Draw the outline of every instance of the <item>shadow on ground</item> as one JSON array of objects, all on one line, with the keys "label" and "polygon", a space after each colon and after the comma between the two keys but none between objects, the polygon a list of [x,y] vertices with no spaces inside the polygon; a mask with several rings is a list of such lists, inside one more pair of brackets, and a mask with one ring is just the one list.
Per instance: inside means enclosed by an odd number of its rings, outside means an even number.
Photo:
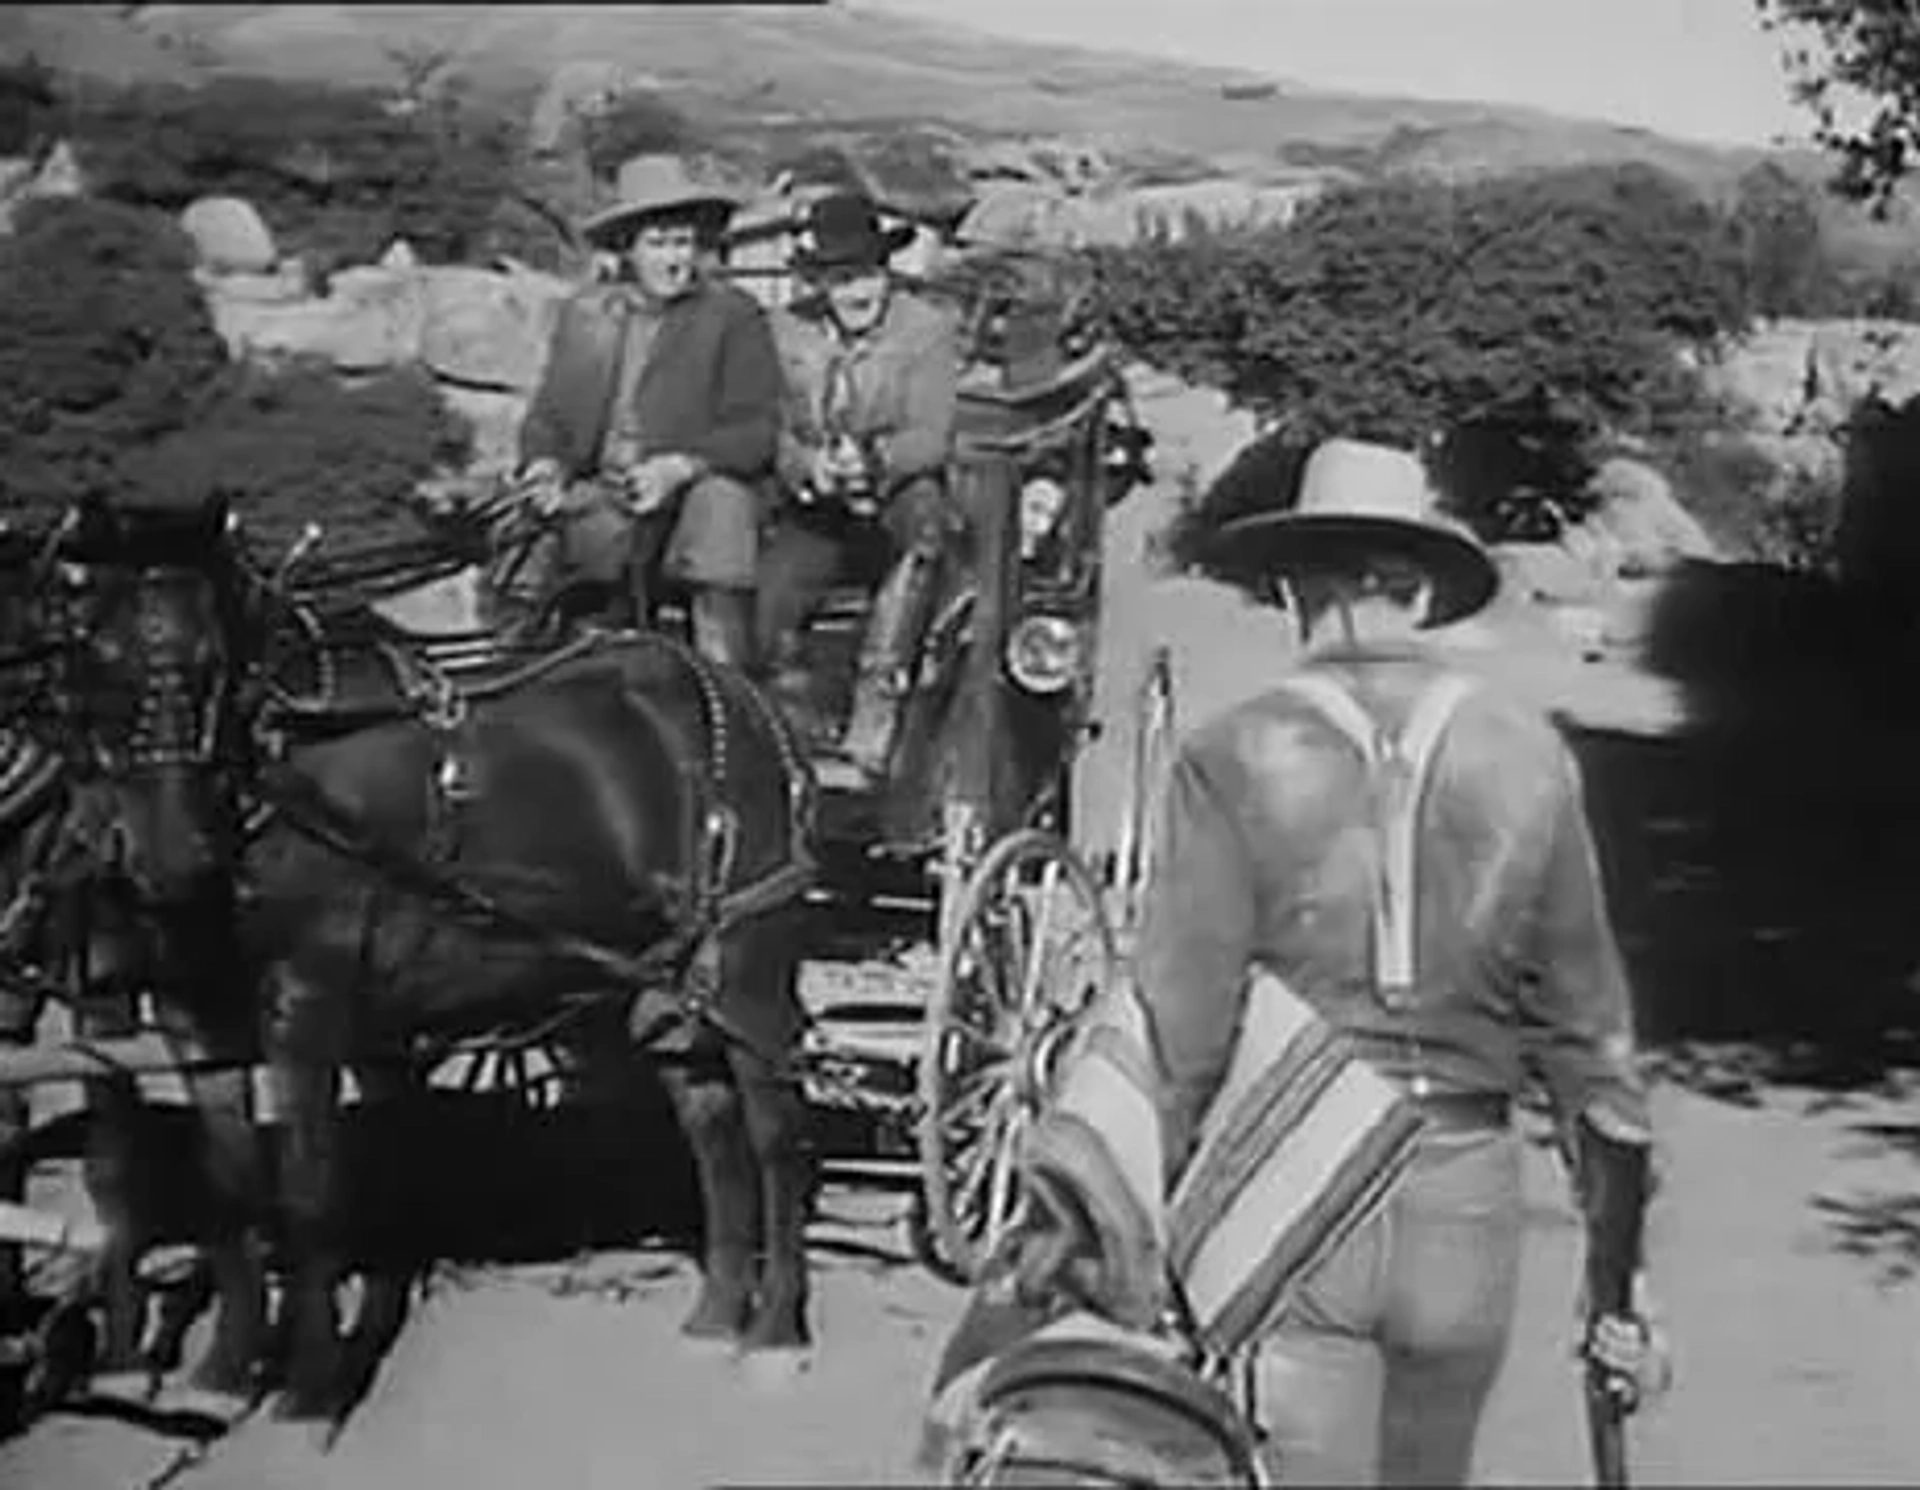
[{"label": "shadow on ground", "polygon": [[[1669,1078],[1727,1100],[1757,1102],[1766,1086],[1787,1083],[1821,1089],[1829,1106],[1904,1094],[1920,1058],[1920,895],[1920,702],[1890,628],[1820,578],[1760,566],[1699,564],[1678,573],[1654,614],[1647,663],[1683,684],[1695,725],[1683,735],[1656,739],[1596,733],[1576,734],[1612,903],[1635,983],[1642,1034]],[[1839,1245],[1899,1271],[1920,1268],[1920,1193],[1853,1200],[1817,1197]],[[1914,1135],[1865,1128],[1859,1136],[1920,1163]]]}]

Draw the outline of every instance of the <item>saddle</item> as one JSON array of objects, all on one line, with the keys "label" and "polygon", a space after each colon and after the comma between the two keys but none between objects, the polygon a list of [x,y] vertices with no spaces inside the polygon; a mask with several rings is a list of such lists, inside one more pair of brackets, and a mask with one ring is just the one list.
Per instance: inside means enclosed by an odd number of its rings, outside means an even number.
[{"label": "saddle", "polygon": [[1189,1369],[1166,1342],[1112,1328],[1085,1315],[1064,1320],[1012,1346],[995,1360],[973,1388],[963,1430],[954,1437],[940,1480],[948,1486],[995,1487],[1168,1485],[1226,1487],[1236,1490],[1260,1484],[1255,1435],[1228,1395]]}]

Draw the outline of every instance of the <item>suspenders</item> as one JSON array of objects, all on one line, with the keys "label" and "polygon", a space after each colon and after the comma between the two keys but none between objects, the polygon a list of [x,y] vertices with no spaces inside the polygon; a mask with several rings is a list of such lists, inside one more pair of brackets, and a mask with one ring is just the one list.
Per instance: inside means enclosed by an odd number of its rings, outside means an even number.
[{"label": "suspenders", "polygon": [[1419,811],[1435,750],[1458,705],[1473,691],[1474,683],[1458,674],[1441,674],[1416,700],[1403,729],[1397,732],[1378,723],[1340,682],[1325,672],[1307,671],[1284,680],[1281,687],[1312,706],[1358,750],[1367,767],[1378,855],[1372,918],[1373,969],[1376,992],[1387,1009],[1405,1009],[1412,996],[1415,980],[1415,867]]}]

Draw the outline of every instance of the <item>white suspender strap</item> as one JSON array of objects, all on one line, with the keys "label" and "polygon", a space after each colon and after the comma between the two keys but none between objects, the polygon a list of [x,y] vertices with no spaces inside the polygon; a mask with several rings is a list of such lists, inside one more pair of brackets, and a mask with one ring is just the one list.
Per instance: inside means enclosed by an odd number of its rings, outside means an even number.
[{"label": "white suspender strap", "polygon": [[1282,686],[1314,707],[1357,748],[1367,766],[1379,852],[1373,908],[1374,978],[1380,998],[1394,1008],[1409,997],[1415,982],[1415,871],[1419,810],[1437,746],[1458,705],[1473,691],[1473,682],[1456,674],[1442,674],[1416,699],[1403,729],[1397,732],[1380,725],[1336,678],[1323,672],[1303,672],[1285,680]]}]

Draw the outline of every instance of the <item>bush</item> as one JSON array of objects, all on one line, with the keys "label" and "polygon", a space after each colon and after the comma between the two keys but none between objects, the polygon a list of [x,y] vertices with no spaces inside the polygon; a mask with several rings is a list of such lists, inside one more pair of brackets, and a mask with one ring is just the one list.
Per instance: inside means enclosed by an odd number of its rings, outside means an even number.
[{"label": "bush", "polygon": [[640,154],[675,152],[696,148],[700,143],[699,133],[691,120],[668,101],[645,90],[622,93],[603,108],[586,115],[581,121],[582,145],[587,165],[595,179],[611,179],[625,162]]},{"label": "bush", "polygon": [[314,84],[225,76],[202,86],[146,85],[95,91],[76,108],[72,130],[97,193],[112,200],[177,211],[201,195],[233,194],[253,202],[286,250],[305,252],[319,271],[374,259],[395,238],[406,238],[423,260],[447,262],[482,257],[502,204],[512,196],[521,139],[514,124],[468,105],[455,91],[409,112],[397,112],[379,93]]},{"label": "bush", "polygon": [[1604,429],[1648,431],[1692,390],[1673,369],[1676,347],[1729,332],[1746,319],[1741,263],[1724,221],[1674,179],[1642,167],[1573,170],[1455,185],[1399,181],[1330,193],[1285,227],[1203,234],[1176,244],[1160,239],[1095,256],[1115,330],[1136,354],[1187,378],[1209,381],[1271,418],[1284,438],[1304,444],[1337,434],[1412,447],[1445,430],[1470,428],[1511,445],[1502,462],[1525,476],[1517,488],[1477,494],[1464,513],[1492,537],[1530,532],[1578,498],[1581,444]]},{"label": "bush", "polygon": [[310,518],[353,533],[357,544],[405,522],[403,500],[421,478],[466,456],[470,435],[424,374],[407,372],[347,387],[326,366],[296,364],[271,370],[230,362],[192,275],[193,248],[173,221],[152,210],[81,199],[35,202],[22,211],[15,237],[0,241],[0,475],[7,512],[35,523],[82,496],[195,505],[224,490],[265,542],[283,544]]},{"label": "bush", "polygon": [[50,142],[58,125],[62,100],[54,72],[31,55],[20,62],[0,65],[0,157],[35,156]]},{"label": "bush", "polygon": [[284,551],[309,520],[346,539],[347,547],[376,544],[400,531],[417,531],[407,500],[421,480],[435,471],[464,461],[470,452],[470,434],[424,373],[404,369],[349,387],[324,363],[296,363],[271,370],[237,367],[199,421],[159,441],[128,475],[131,493],[147,501],[198,503],[220,492],[231,497],[250,537],[271,552]]},{"label": "bush", "polygon": [[117,489],[127,457],[193,420],[224,371],[227,354],[191,274],[193,246],[171,220],[123,205],[77,198],[25,203],[10,238],[0,239],[0,477],[7,512],[37,518],[90,492]]}]

